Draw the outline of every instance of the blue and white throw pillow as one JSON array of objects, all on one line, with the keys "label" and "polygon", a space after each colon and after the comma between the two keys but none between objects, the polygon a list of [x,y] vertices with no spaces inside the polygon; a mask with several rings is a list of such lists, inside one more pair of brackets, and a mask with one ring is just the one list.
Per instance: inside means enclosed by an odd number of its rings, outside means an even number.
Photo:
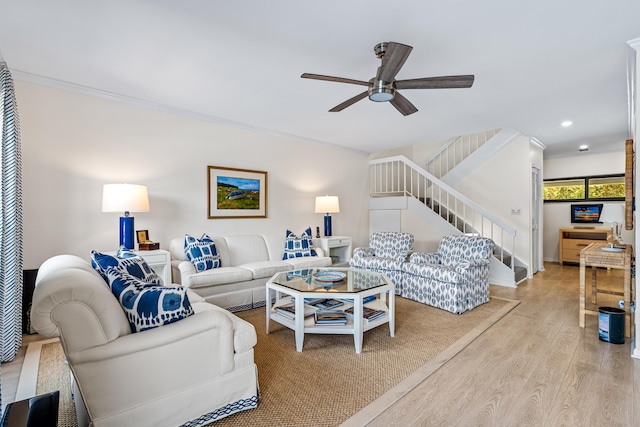
[{"label": "blue and white throw pillow", "polygon": [[146,262],[143,258],[133,252],[121,246],[115,256],[102,253],[92,250],[91,253],[91,263],[94,269],[99,272],[104,279],[107,280],[106,272],[109,267],[117,268],[147,283],[162,285],[162,280]]},{"label": "blue and white throw pillow", "polygon": [[150,284],[115,267],[109,267],[106,272],[108,282],[112,292],[120,303],[127,316],[132,332],[140,332],[178,321],[194,314],[193,310],[184,287],[167,287]]},{"label": "blue and white throw pillow", "polygon": [[283,259],[284,260],[292,258],[303,257],[318,256],[314,248],[313,250],[312,233],[311,228],[309,227],[298,237],[288,229],[286,232],[286,238]]},{"label": "blue and white throw pillow", "polygon": [[187,234],[185,236],[184,246],[186,258],[194,265],[197,272],[199,272],[221,267],[222,263],[215,244],[211,238],[206,233],[199,239],[195,238]]}]

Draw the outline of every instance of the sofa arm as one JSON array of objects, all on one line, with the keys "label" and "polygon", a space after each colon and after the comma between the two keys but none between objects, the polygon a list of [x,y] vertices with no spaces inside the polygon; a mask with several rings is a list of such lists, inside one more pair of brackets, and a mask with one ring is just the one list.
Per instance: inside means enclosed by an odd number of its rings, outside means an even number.
[{"label": "sofa arm", "polygon": [[490,265],[491,261],[490,259],[472,259],[468,260],[460,260],[455,266],[455,270],[461,274],[465,274],[469,271],[473,271],[480,268],[487,267]]},{"label": "sofa arm", "polygon": [[180,272],[181,280],[181,285],[186,287],[190,286],[189,276],[196,274],[197,272],[194,265],[189,261],[181,261],[178,266]]},{"label": "sofa arm", "polygon": [[368,247],[358,247],[354,249],[353,253],[353,257],[355,258],[370,257],[375,256],[375,253],[373,249]]},{"label": "sofa arm", "polygon": [[413,263],[420,264],[441,264],[440,255],[437,253],[429,253],[415,252],[410,255],[409,261]]},{"label": "sofa arm", "polygon": [[412,251],[408,250],[409,251],[402,251],[397,254],[394,258],[397,262],[402,262],[400,263],[407,262],[408,262],[411,254],[412,254]]},{"label": "sofa arm", "polygon": [[[219,364],[216,368],[220,375],[233,371],[234,343],[234,331],[232,327],[232,322],[225,314],[212,310],[206,310],[176,322],[142,332],[129,334],[104,345],[93,347],[85,350],[69,353],[68,357],[73,364],[108,363],[109,360],[121,360],[141,354],[146,354],[150,363],[154,358],[170,360],[173,352],[178,350],[182,357],[187,356],[191,360],[201,351],[203,346],[215,348]],[[211,359],[211,363],[215,364],[215,360]]]}]

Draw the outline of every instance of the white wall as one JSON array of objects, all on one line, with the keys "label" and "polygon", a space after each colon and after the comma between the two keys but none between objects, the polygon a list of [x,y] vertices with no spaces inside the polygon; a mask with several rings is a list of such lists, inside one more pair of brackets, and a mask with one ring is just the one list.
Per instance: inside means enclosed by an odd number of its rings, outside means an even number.
[{"label": "white wall", "polygon": [[[625,162],[624,141],[620,141],[620,151],[597,154],[581,153],[577,156],[545,160],[543,173],[544,179],[569,178],[573,177],[618,174],[624,173]],[[544,249],[543,257],[545,261],[558,262],[559,258],[559,229],[572,227],[570,210],[571,202],[561,202],[557,203],[544,203],[543,211],[544,221],[543,245]],[[622,237],[625,242],[632,243],[634,236],[633,231],[623,230]],[[608,224],[601,224],[597,228],[609,228]],[[625,202],[603,202],[603,204],[616,203],[620,204]]]},{"label": "white wall", "polygon": [[[118,215],[101,212],[102,185],[106,183],[134,183],[148,185],[151,212],[135,214],[135,229],[148,229],[152,240],[160,242],[161,248],[168,249],[169,239],[189,233],[198,236],[204,232],[214,235],[258,233],[285,233],[286,227],[299,234],[307,226],[323,228],[322,214],[314,214],[315,195],[339,195],[341,212],[333,215],[333,234],[353,236],[354,247],[368,242],[368,160],[365,154],[327,145],[305,142],[212,123],[81,94],[18,81],[16,88],[21,127],[23,156],[24,242],[25,269],[37,268],[45,259],[56,254],[69,253],[87,258],[90,250],[114,250],[118,243]],[[268,171],[268,219],[207,219],[207,165]]]},{"label": "white wall", "polygon": [[[531,223],[530,207],[531,203],[531,153],[532,149],[529,137],[520,134],[516,139],[455,186],[460,191],[500,219],[516,229],[516,257],[526,265],[530,265]],[[520,214],[512,214],[512,210],[520,211]]]}]

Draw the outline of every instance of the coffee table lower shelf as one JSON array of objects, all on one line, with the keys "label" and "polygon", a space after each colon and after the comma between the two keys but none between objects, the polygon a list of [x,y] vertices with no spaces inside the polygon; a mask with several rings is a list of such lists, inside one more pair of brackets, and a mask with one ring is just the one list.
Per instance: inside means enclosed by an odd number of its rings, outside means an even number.
[{"label": "coffee table lower shelf", "polygon": [[[394,285],[390,284],[355,293],[334,293],[320,294],[316,292],[301,292],[268,282],[266,286],[266,333],[270,334],[270,321],[276,322],[295,331],[297,352],[302,352],[305,334],[342,334],[353,335],[356,354],[362,353],[363,333],[374,328],[389,323],[390,337],[394,337],[395,303]],[[304,312],[304,298],[318,298],[319,297],[331,298],[345,301],[345,305],[340,307],[341,311],[354,306],[354,316],[348,318],[346,325],[315,325],[313,316],[306,317],[297,315]],[[366,307],[386,311],[386,315],[372,321],[365,320],[362,315],[364,306],[363,298],[371,295],[379,295],[376,300],[366,303]],[[296,316],[293,320],[279,314],[275,311],[274,307],[291,302],[291,297],[295,298],[296,308]],[[360,323],[354,320],[360,318]],[[275,303],[273,293],[275,290]]]}]

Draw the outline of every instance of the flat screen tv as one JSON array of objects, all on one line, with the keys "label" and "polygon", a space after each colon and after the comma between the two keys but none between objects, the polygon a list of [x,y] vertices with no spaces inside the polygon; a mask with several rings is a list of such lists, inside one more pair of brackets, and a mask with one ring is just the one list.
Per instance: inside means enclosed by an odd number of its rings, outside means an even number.
[{"label": "flat screen tv", "polygon": [[603,204],[571,204],[571,223],[600,223],[599,219],[603,208]]}]

